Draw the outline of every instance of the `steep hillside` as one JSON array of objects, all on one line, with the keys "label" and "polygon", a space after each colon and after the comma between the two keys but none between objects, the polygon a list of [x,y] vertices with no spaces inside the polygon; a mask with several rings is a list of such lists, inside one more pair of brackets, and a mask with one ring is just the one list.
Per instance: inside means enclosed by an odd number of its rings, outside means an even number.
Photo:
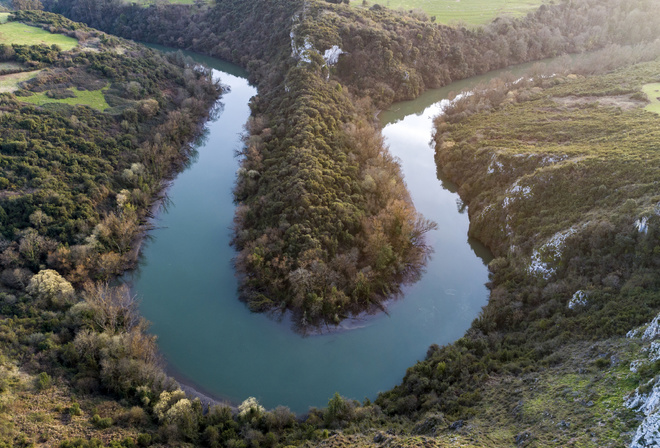
[{"label": "steep hillside", "polygon": [[175,56],[167,58],[153,51],[113,38],[52,14],[22,12],[12,15],[14,21],[1,26],[9,29],[18,20],[64,34],[77,37],[78,48],[63,52],[59,46],[2,44],[0,54],[12,73],[32,73],[27,80],[16,83],[12,94],[3,94],[2,135],[2,187],[4,192],[1,201],[4,268],[25,268],[35,270],[44,265],[55,268],[73,282],[81,283],[89,279],[108,279],[130,266],[135,259],[134,240],[139,235],[150,203],[162,187],[163,177],[172,174],[188,155],[181,148],[191,139],[217,93],[208,73],[202,70],[195,71]]},{"label": "steep hillside", "polygon": [[[68,437],[89,436],[95,428],[108,426],[107,412],[128,413],[130,409],[96,394],[102,390],[122,394],[135,393],[133,381],[146,388],[158,390],[172,385],[159,369],[154,338],[146,334],[146,325],[136,312],[136,303],[126,288],[111,288],[106,282],[135,264],[139,245],[153,202],[159,198],[167,179],[176,173],[192,154],[190,144],[222,90],[207,70],[178,55],[166,56],[134,43],[125,41],[49,13],[16,12],[0,28],[0,56],[0,128],[0,347],[0,446],[28,446],[32,443],[57,444]],[[134,429],[114,428],[99,437],[105,441],[127,435],[138,437]],[[47,44],[20,45],[21,32],[38,37]],[[65,52],[57,44],[63,41],[72,44]],[[84,400],[77,401],[74,394],[82,394]]]},{"label": "steep hillside", "polygon": [[[409,369],[402,385],[377,400],[382,407],[396,412],[403,405],[424,410],[440,409],[455,418],[475,413],[477,422],[492,418],[509,424],[533,446],[565,442],[588,430],[595,444],[609,443],[616,446],[629,438],[636,423],[624,405],[625,395],[655,376],[655,365],[629,371],[630,362],[639,357],[639,342],[625,339],[627,332],[652,320],[660,308],[660,228],[658,187],[660,164],[657,151],[660,128],[660,116],[643,109],[648,102],[642,86],[658,81],[659,60],[596,76],[556,76],[495,82],[454,102],[436,121],[436,155],[439,165],[460,187],[461,196],[468,202],[471,219],[470,233],[488,245],[497,257],[491,264],[491,299],[464,338],[450,346],[430,349],[427,360]],[[567,410],[552,404],[572,397],[582,400]],[[515,415],[497,415],[492,408],[507,404]],[[603,430],[585,428],[599,420],[608,422]],[[533,378],[533,392],[515,389]],[[565,422],[553,431],[546,419]]]}]

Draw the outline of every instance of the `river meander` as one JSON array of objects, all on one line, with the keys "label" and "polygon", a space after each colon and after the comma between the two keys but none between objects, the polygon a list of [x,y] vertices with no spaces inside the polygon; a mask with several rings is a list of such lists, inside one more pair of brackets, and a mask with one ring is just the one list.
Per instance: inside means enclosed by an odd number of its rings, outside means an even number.
[{"label": "river meander", "polygon": [[173,375],[211,396],[237,402],[254,395],[268,409],[282,404],[297,412],[306,412],[310,406],[324,406],[335,392],[354,399],[372,398],[400,382],[407,368],[424,357],[430,344],[448,344],[462,336],[487,300],[487,264],[490,256],[487,250],[467,237],[468,215],[452,185],[438,177],[430,144],[433,118],[440,110],[439,102],[452,90],[457,91],[475,84],[481,79],[473,79],[428,92],[417,100],[398,104],[380,115],[384,135],[392,153],[400,159],[405,179],[416,207],[426,217],[438,223],[438,229],[429,233],[426,240],[435,250],[420,281],[404,289],[404,297],[388,305],[389,313],[344,323],[352,330],[305,337],[293,332],[288,322],[278,322],[262,314],[253,314],[236,298],[237,283],[232,265],[234,250],[229,246],[234,208],[231,192],[239,162],[234,154],[241,148],[240,134],[249,115],[248,101],[256,92],[239,68],[216,59],[194,56],[213,68],[215,73],[232,90],[223,96],[221,113],[206,124],[206,135],[199,145],[197,158],[175,180],[169,190],[169,205],[159,213],[151,239],[144,247],[141,266],[133,277],[134,292],[141,298],[141,312],[152,324],[151,331],[158,336],[159,346]]}]

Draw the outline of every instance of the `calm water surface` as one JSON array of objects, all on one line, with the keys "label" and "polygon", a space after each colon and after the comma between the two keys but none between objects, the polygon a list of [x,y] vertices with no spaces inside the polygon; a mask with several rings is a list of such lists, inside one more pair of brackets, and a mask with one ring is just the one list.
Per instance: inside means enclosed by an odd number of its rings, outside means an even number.
[{"label": "calm water surface", "polygon": [[[433,117],[440,111],[439,101],[448,96],[449,88],[430,92],[415,101],[395,104],[392,111],[382,112],[383,131],[392,153],[400,159],[407,184],[417,209],[426,217],[438,222],[438,229],[427,236],[435,251],[421,281],[405,289],[403,298],[390,304],[388,313],[349,323],[353,330],[304,338],[292,332],[288,323],[275,321],[262,314],[253,314],[236,298],[237,283],[231,261],[235,253],[229,245],[234,208],[231,193],[239,163],[234,153],[241,148],[240,134],[249,115],[248,101],[256,92],[236,66],[214,59],[196,57],[215,69],[215,74],[232,90],[220,99],[224,107],[217,118],[207,123],[207,136],[199,145],[197,160],[176,178],[169,192],[170,203],[154,223],[158,226],[144,249],[142,265],[133,278],[134,289],[141,299],[141,312],[153,324],[150,330],[158,336],[160,348],[175,376],[208,394],[237,403],[252,395],[268,408],[284,405],[297,412],[306,412],[310,406],[324,406],[335,391],[354,399],[372,398],[399,383],[407,368],[424,357],[429,344],[447,344],[461,337],[487,300],[487,264],[490,256],[484,248],[467,237],[468,217],[450,183],[439,180],[430,143]],[[450,86],[454,92],[477,82],[472,81]]]}]

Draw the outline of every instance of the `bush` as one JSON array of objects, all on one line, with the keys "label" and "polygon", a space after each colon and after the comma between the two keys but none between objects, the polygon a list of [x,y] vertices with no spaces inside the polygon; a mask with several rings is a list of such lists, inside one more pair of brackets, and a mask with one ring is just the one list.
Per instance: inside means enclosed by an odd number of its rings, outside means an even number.
[{"label": "bush", "polygon": [[137,440],[137,444],[142,447],[146,447],[150,445],[151,445],[152,438],[150,434],[144,433],[142,433],[138,435]]},{"label": "bush", "polygon": [[82,415],[82,411],[79,404],[75,402],[68,408],[68,413],[73,416],[78,416]]},{"label": "bush", "polygon": [[609,358],[605,357],[601,357],[594,362],[594,366],[598,368],[599,369],[604,369],[610,366],[611,363]]},{"label": "bush", "polygon": [[38,390],[45,390],[51,387],[52,385],[52,378],[45,372],[41,372],[37,377],[36,382],[36,386]]},{"label": "bush", "polygon": [[46,96],[53,99],[58,99],[75,98],[76,96],[75,92],[69,89],[59,89],[55,90],[50,90],[46,92]]},{"label": "bush", "polygon": [[355,416],[355,405],[350,401],[341,396],[336,392],[333,397],[329,400],[327,409],[325,411],[324,416],[325,424],[330,427],[339,426],[351,422]]},{"label": "bush", "polygon": [[26,290],[34,299],[40,302],[45,302],[45,305],[60,308],[72,302],[74,291],[72,285],[67,281],[55,270],[48,269],[41,271],[31,278]]},{"label": "bush", "polygon": [[140,426],[148,423],[149,419],[144,409],[138,406],[134,406],[129,410],[125,412],[119,417],[120,423],[130,427]]},{"label": "bush", "polygon": [[102,418],[97,414],[94,414],[94,415],[91,420],[92,424],[99,429],[106,429],[112,426],[113,422],[111,418],[110,417]]}]

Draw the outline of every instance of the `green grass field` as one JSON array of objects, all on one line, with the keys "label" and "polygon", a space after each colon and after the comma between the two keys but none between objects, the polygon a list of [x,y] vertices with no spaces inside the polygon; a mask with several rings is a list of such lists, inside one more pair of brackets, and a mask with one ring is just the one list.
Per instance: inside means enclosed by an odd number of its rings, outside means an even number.
[{"label": "green grass field", "polygon": [[3,24],[7,22],[8,18],[8,17],[10,13],[0,13],[0,24]]},{"label": "green grass field", "polygon": [[660,83],[645,84],[642,89],[649,99],[650,103],[645,109],[655,113],[660,114]]},{"label": "green grass field", "polygon": [[26,72],[4,75],[0,76],[0,93],[6,93],[15,91],[19,89],[18,85],[19,83],[30,79],[36,76],[41,70],[35,70],[37,71]]},{"label": "green grass field", "polygon": [[76,39],[59,34],[53,34],[40,28],[30,26],[16,22],[9,22],[0,25],[0,43],[9,44],[34,45],[43,44],[49,45],[56,44],[63,50],[70,50],[77,46],[78,42]]},{"label": "green grass field", "polygon": [[[407,10],[420,9],[426,12],[430,17],[435,16],[438,23],[449,24],[482,25],[489,22],[499,16],[521,16],[537,8],[542,4],[544,0],[423,0],[367,0],[369,7],[376,3],[394,10],[401,8]],[[351,6],[362,7],[362,0],[351,0]]]},{"label": "green grass field", "polygon": [[2,72],[13,71],[24,70],[24,66],[21,64],[13,62],[0,62],[0,73]]},{"label": "green grass field", "polygon": [[106,101],[103,93],[107,88],[107,87],[100,90],[91,91],[85,90],[79,90],[76,88],[70,89],[75,92],[76,96],[75,98],[54,99],[47,96],[45,92],[35,94],[28,97],[20,97],[21,101],[27,102],[38,105],[43,105],[49,103],[56,103],[74,105],[86,105],[96,109],[102,111],[110,107]]}]

